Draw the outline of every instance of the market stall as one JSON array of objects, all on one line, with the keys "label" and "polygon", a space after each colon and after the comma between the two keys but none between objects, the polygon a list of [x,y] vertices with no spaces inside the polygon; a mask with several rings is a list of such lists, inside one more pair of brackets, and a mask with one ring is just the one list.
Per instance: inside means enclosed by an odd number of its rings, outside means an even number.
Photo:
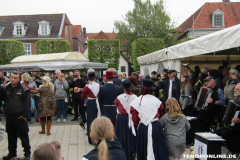
[{"label": "market stall", "polygon": [[208,35],[204,36],[182,43],[160,50],[137,58],[140,68],[140,72],[145,75],[150,72],[154,70],[160,73],[162,69],[166,68],[167,69],[174,69],[181,72],[181,66],[186,65],[190,66],[192,69],[196,65],[203,67],[208,67],[212,69],[217,69],[218,66],[222,65],[222,61],[229,61],[232,67],[234,67],[238,64],[240,64],[240,53],[239,49],[240,45],[240,24],[235,26],[231,27],[221,30]]}]

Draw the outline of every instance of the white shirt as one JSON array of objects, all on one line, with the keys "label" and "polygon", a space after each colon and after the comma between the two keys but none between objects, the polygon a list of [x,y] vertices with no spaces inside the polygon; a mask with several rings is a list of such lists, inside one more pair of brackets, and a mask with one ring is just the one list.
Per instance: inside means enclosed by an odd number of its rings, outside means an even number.
[{"label": "white shirt", "polygon": [[170,79],[169,89],[168,94],[168,98],[172,98],[172,83],[175,78],[172,80]]},{"label": "white shirt", "polygon": [[107,82],[107,84],[113,84],[113,82]]}]

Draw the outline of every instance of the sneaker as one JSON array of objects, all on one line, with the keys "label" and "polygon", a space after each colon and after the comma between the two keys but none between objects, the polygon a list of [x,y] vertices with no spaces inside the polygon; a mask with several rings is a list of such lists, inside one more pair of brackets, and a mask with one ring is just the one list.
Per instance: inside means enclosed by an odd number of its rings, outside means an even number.
[{"label": "sneaker", "polygon": [[59,117],[57,120],[57,123],[61,122],[60,121]]},{"label": "sneaker", "polygon": [[79,120],[81,118],[81,114],[78,118]]},{"label": "sneaker", "polygon": [[33,122],[31,121],[29,121],[29,124],[33,124]]},{"label": "sneaker", "polygon": [[36,118],[36,122],[39,122],[39,120],[40,119]]},{"label": "sneaker", "polygon": [[67,120],[65,119],[63,119],[64,124]]}]

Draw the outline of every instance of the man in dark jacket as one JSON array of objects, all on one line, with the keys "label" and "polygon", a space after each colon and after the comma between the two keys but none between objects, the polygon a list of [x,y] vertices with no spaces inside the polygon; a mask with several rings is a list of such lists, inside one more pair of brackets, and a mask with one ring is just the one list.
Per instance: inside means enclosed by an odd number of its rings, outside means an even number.
[{"label": "man in dark jacket", "polygon": [[106,74],[107,84],[106,84],[100,88],[98,99],[101,106],[102,114],[102,115],[107,117],[111,120],[114,125],[116,121],[117,110],[115,106],[114,101],[117,97],[119,95],[122,93],[122,88],[114,84],[113,81],[114,76],[112,71],[106,71]]},{"label": "man in dark jacket", "polygon": [[[227,144],[227,148],[229,149],[231,153],[236,154],[240,154],[240,148],[238,144],[237,146],[237,141],[236,143],[235,138],[239,136],[240,134],[240,119],[236,117],[235,116],[232,120],[233,123],[236,123],[236,128],[233,130],[231,130],[227,128],[222,128],[216,131],[216,134],[220,136],[224,139],[225,139]],[[235,95],[237,98],[237,100],[235,102],[239,104],[240,102],[240,84],[239,84],[235,86],[235,91],[234,89]]]},{"label": "man in dark jacket", "polygon": [[177,71],[175,70],[169,70],[168,73],[168,77],[170,78],[165,78],[167,79],[161,81],[159,87],[161,89],[163,89],[163,104],[165,104],[165,103],[168,98],[172,98],[173,97],[177,99],[177,101],[179,101],[180,95],[180,86],[181,82],[176,75]]},{"label": "man in dark jacket", "polygon": [[108,71],[113,71],[114,79],[113,78],[113,83],[121,87],[122,89],[123,85],[122,80],[121,80],[118,78],[117,73],[115,68],[109,68]]},{"label": "man in dark jacket", "polygon": [[[3,72],[0,72],[0,87],[3,83],[4,85],[5,78],[3,76]],[[2,98],[0,96],[0,113],[1,115],[1,110],[2,102]],[[1,122],[1,117],[0,120]]]},{"label": "man in dark jacket", "polygon": [[154,90],[155,96],[156,97],[159,99],[160,98],[159,95],[159,84],[160,82],[158,78],[157,73],[158,72],[154,71],[152,72],[151,73],[151,77],[154,83],[154,87],[156,87],[156,88],[155,92]]},{"label": "man in dark jacket", "polygon": [[213,77],[212,76],[208,76],[204,81],[206,81],[206,87],[213,90],[211,97],[206,100],[206,103],[208,103],[208,105],[206,109],[200,109],[197,120],[198,126],[198,131],[201,132],[208,132],[210,131],[210,127],[209,123],[211,120],[211,118],[220,113],[221,107],[225,105],[225,100],[223,90],[217,86]]},{"label": "man in dark jacket", "polygon": [[17,132],[22,142],[22,146],[24,149],[25,154],[23,155],[25,156],[24,160],[29,160],[31,152],[30,153],[31,146],[30,148],[29,138],[28,134],[29,130],[27,122],[27,118],[29,114],[31,102],[29,89],[24,85],[20,83],[20,78],[18,72],[14,72],[11,74],[10,81],[10,82],[12,82],[5,86],[0,89],[0,97],[4,98],[5,103],[4,112],[6,115],[6,129],[8,136],[8,146],[9,154],[1,158],[4,160],[9,160],[13,157],[17,157]]},{"label": "man in dark jacket", "polygon": [[[85,110],[84,103],[84,99],[81,99],[82,90],[79,92],[73,92],[72,97],[73,101],[74,109],[75,114],[73,119],[70,121],[74,121],[78,120],[78,109],[82,118],[82,122],[85,123],[86,121]],[[86,84],[86,83],[81,77],[79,69],[78,71],[77,69],[74,73],[74,77],[72,77],[69,87],[74,89],[77,88],[81,88],[83,89]]]}]

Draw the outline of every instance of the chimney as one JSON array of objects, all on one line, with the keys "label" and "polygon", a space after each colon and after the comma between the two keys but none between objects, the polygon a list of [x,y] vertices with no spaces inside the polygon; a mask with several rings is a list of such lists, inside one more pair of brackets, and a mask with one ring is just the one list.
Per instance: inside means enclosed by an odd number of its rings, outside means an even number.
[{"label": "chimney", "polygon": [[87,38],[86,32],[86,28],[84,26],[83,30],[83,34],[84,38]]},{"label": "chimney", "polygon": [[230,0],[221,0],[225,3],[230,3]]},{"label": "chimney", "polygon": [[113,29],[113,34],[114,32],[114,27]]}]

